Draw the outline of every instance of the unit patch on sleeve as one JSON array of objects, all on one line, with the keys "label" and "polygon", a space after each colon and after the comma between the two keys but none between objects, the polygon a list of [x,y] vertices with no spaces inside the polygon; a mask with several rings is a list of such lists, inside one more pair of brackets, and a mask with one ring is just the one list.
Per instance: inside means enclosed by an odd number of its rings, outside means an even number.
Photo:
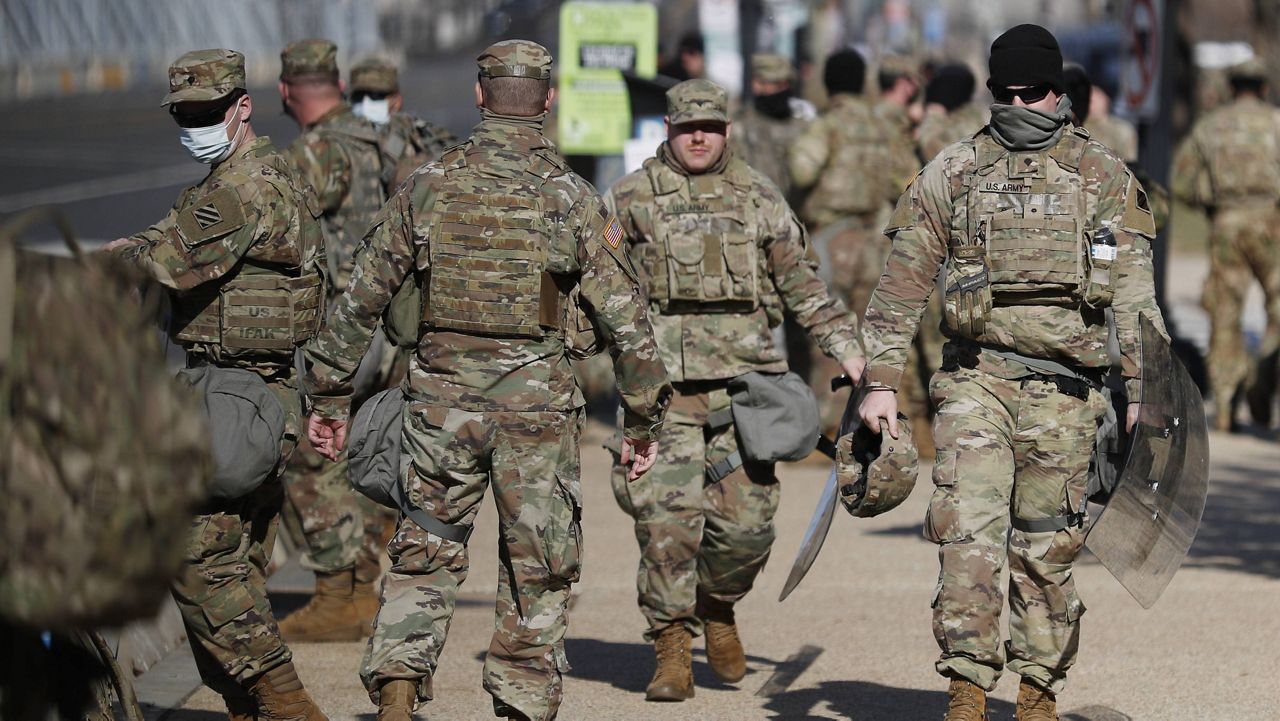
[{"label": "unit patch on sleeve", "polygon": [[185,245],[189,248],[193,248],[223,236],[242,227],[246,221],[244,211],[237,193],[231,187],[224,187],[197,199],[178,214],[177,225]]}]

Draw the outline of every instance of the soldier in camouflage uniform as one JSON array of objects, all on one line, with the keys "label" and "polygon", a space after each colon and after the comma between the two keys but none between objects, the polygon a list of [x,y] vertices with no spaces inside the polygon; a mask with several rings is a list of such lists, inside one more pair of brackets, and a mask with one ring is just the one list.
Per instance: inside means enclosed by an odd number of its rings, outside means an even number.
[{"label": "soldier in camouflage uniform", "polygon": [[[935,668],[951,680],[947,721],[983,721],[987,697],[1005,666],[1022,677],[1016,713],[1018,721],[1056,721],[1056,698],[1075,659],[1083,608],[1071,570],[1085,538],[1082,508],[1091,454],[1105,401],[1098,389],[1109,365],[1106,308],[1113,311],[1129,398],[1140,399],[1139,313],[1165,332],[1154,296],[1151,241],[1155,228],[1143,192],[1118,156],[1070,124],[1069,101],[1064,98],[1062,60],[1055,37],[1039,26],[1021,25],[1002,34],[992,45],[989,86],[997,100],[987,132],[948,147],[923,170],[902,198],[887,229],[894,247],[863,320],[862,339],[869,358],[859,416],[873,430],[886,418],[890,434],[898,436],[896,393],[917,320],[941,270],[946,270],[944,362],[929,388],[936,403],[934,492],[925,522],[924,536],[939,545],[940,575],[933,602],[934,634],[943,652]],[[1001,645],[1002,574],[1007,563],[1010,576],[1010,641]],[[1136,421],[1137,402],[1129,405],[1128,426]]]},{"label": "soldier in camouflage uniform", "polygon": [[380,146],[383,157],[383,181],[389,195],[419,166],[436,159],[449,147],[457,143],[457,139],[449,130],[402,111],[403,103],[396,65],[388,60],[374,56],[360,61],[351,69],[349,86],[353,111],[378,127],[381,133]]},{"label": "soldier in camouflage uniform", "polygon": [[787,161],[787,151],[792,142],[816,116],[814,106],[801,98],[795,97],[793,86],[795,79],[793,67],[787,58],[772,54],[754,54],[751,59],[751,77],[752,103],[743,109],[733,118],[734,128],[733,152],[751,167],[762,173],[778,187],[789,201],[793,199]]},{"label": "soldier in camouflage uniform", "polygon": [[964,63],[946,64],[937,70],[926,86],[924,98],[925,114],[918,130],[917,146],[919,158],[926,164],[945,148],[953,143],[977,134],[987,124],[989,117],[987,110],[973,101],[976,82],[972,72]]},{"label": "soldier in camouflage uniform", "polygon": [[[845,302],[856,319],[860,315],[883,267],[889,244],[880,232],[898,196],[918,169],[913,149],[893,140],[896,131],[876,114],[870,102],[862,94],[866,64],[856,50],[843,50],[832,55],[825,64],[824,81],[831,100],[827,110],[796,139],[789,152],[789,170],[796,188],[808,194],[799,212],[813,238],[830,291]],[[824,429],[834,429],[844,408],[844,396],[832,393],[828,380],[840,371],[816,348],[811,348],[810,385],[820,402]]]},{"label": "soldier in camouflage uniform", "polygon": [[889,55],[880,59],[877,74],[879,93],[878,98],[873,107],[877,116],[891,126],[896,132],[890,137],[895,146],[895,152],[902,152],[902,148],[910,148],[914,153],[915,143],[915,129],[921,118],[924,109],[918,101],[923,87],[923,82],[918,63],[906,56]]},{"label": "soldier in camouflage uniform", "polygon": [[1216,413],[1215,424],[1220,431],[1233,427],[1234,396],[1248,373],[1248,359],[1241,328],[1243,305],[1252,276],[1263,286],[1267,323],[1261,354],[1264,358],[1275,352],[1280,339],[1280,175],[1280,110],[1264,102],[1266,86],[1265,65],[1255,59],[1233,68],[1230,75],[1236,99],[1199,120],[1176,153],[1173,174],[1173,193],[1184,202],[1207,209],[1212,223],[1210,243],[1210,269],[1201,300],[1210,315],[1211,333],[1207,363]]},{"label": "soldier in camouflage uniform", "polygon": [[315,414],[310,421],[311,438],[323,452],[334,453],[343,443],[352,375],[392,294],[407,278],[423,289],[421,339],[411,365],[403,435],[402,485],[410,502],[433,519],[428,530],[405,518],[389,546],[393,564],[382,585],[382,604],[360,674],[384,721],[408,721],[417,701],[433,698],[432,679],[445,640],[457,592],[468,572],[467,540],[487,486],[492,486],[500,521],[500,571],[495,630],[483,676],[497,716],[538,721],[555,718],[561,697],[562,674],[569,669],[563,646],[570,587],[579,578],[581,541],[580,433],[583,401],[569,368],[567,336],[581,308],[610,347],[626,417],[622,454],[633,480],[652,465],[670,391],[635,273],[621,245],[623,231],[592,187],[573,172],[540,130],[553,98],[550,54],[536,43],[514,40],[494,44],[478,57],[477,101],[484,117],[469,139],[411,176],[380,212],[357,257],[351,280],[325,330],[308,351]]},{"label": "soldier in camouflage uniform", "polygon": [[723,418],[730,402],[728,384],[733,378],[752,371],[785,373],[787,362],[771,336],[785,308],[852,377],[861,374],[862,358],[852,320],[839,301],[828,295],[809,253],[805,233],[776,186],[725,148],[731,130],[725,90],[708,80],[687,80],[668,91],[667,140],[642,168],[619,181],[605,198],[621,220],[626,246],[642,278],[660,351],[676,388],[657,466],[641,483],[626,483],[619,468],[612,485],[619,504],[634,520],[641,553],[638,583],[640,605],[649,627],[645,637],[655,642],[658,668],[647,690],[648,700],[679,701],[693,696],[691,641],[706,628],[708,657],[715,673],[725,681],[738,682],[745,674],[745,657],[734,621],[733,605],[747,594],[767,560],[775,534],[772,520],[781,494],[772,463],[748,462],[735,468],[729,458],[739,451],[732,418]]},{"label": "soldier in camouflage uniform", "polygon": [[[170,213],[146,231],[109,243],[106,249],[131,262],[171,291],[170,336],[187,350],[187,364],[247,369],[260,375],[279,400],[287,420],[282,454],[287,459],[299,438],[301,406],[294,369],[294,349],[313,334],[319,323],[323,292],[324,246],[312,199],[285,156],[265,137],[256,137],[250,122],[253,106],[245,88],[244,56],[230,50],[205,50],[186,54],[169,67],[170,92],[163,101],[183,132],[183,143],[197,160],[213,165],[206,179],[182,192]],[[203,681],[225,698],[232,719],[325,719],[299,682],[289,651],[278,631],[266,593],[265,564],[273,543],[283,493],[278,478],[271,478],[245,498],[211,503],[193,522],[184,570],[173,589]]]},{"label": "soldier in camouflage uniform", "polygon": [[[297,121],[303,133],[288,149],[302,179],[313,187],[321,211],[330,280],[329,306],[348,282],[356,246],[385,199],[378,130],[368,121],[356,116],[343,99],[336,60],[337,47],[330,41],[314,39],[292,42],[281,54],[282,67],[279,89],[286,111]],[[286,524],[307,550],[303,563],[316,573],[316,591],[308,604],[280,622],[281,632],[287,640],[312,642],[353,641],[367,634],[377,607],[376,580],[380,572],[381,538],[377,505],[349,487],[345,458],[327,463],[303,438],[286,478]],[[360,391],[359,401],[386,386],[386,377],[373,377]],[[380,340],[380,350],[387,356],[393,352]]]},{"label": "soldier in camouflage uniform", "polygon": [[1085,126],[1090,132],[1093,138],[1115,151],[1124,161],[1132,163],[1138,160],[1138,138],[1136,128],[1128,121],[1110,113],[1112,99],[1114,92],[1109,93],[1098,84],[1091,84],[1088,119]]}]

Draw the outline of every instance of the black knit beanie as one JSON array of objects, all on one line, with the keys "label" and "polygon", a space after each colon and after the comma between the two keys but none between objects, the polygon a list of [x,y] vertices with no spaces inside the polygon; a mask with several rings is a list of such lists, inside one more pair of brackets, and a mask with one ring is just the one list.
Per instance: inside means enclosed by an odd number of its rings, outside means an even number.
[{"label": "black knit beanie", "polygon": [[856,50],[849,49],[835,52],[827,58],[824,70],[824,84],[829,95],[840,93],[860,94],[863,90],[866,73],[866,65],[864,59]]},{"label": "black knit beanie", "polygon": [[988,81],[988,88],[996,88],[1016,86],[1032,86],[1048,83],[1059,93],[1063,93],[1065,88],[1062,54],[1056,38],[1045,28],[1032,24],[1023,24],[1009,29],[992,43],[989,64],[990,77]]},{"label": "black knit beanie", "polygon": [[1071,109],[1079,125],[1083,125],[1089,115],[1091,97],[1092,83],[1083,67],[1074,63],[1068,63],[1064,68],[1065,92],[1071,101]]},{"label": "black knit beanie", "polygon": [[925,89],[925,104],[941,104],[948,112],[960,107],[972,99],[976,82],[975,77],[968,67],[962,64],[948,64],[937,69]]}]

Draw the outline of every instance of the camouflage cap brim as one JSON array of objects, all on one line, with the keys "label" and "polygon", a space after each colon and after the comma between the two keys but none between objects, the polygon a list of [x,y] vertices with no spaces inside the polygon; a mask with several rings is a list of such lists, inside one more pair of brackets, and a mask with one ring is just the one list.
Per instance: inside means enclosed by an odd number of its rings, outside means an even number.
[{"label": "camouflage cap brim", "polygon": [[190,86],[169,93],[165,96],[161,104],[162,107],[184,102],[203,102],[219,100],[226,97],[236,90],[236,86],[232,85],[213,88]]},{"label": "camouflage cap brim", "polygon": [[694,108],[682,111],[673,116],[668,116],[669,123],[672,125],[679,125],[687,123],[702,122],[715,122],[728,123],[729,119],[726,113],[714,110],[702,108]]}]

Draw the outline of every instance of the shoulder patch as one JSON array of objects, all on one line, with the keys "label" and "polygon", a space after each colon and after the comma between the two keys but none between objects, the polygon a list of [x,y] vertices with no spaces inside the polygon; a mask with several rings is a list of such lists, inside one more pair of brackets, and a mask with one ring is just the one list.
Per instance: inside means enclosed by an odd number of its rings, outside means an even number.
[{"label": "shoulder patch", "polygon": [[615,250],[619,248],[624,234],[621,224],[616,217],[610,216],[602,234],[603,240],[607,245]]},{"label": "shoulder patch", "polygon": [[244,210],[239,197],[233,188],[226,186],[196,199],[177,215],[177,227],[187,248],[193,248],[225,235],[242,227],[246,221]]}]

